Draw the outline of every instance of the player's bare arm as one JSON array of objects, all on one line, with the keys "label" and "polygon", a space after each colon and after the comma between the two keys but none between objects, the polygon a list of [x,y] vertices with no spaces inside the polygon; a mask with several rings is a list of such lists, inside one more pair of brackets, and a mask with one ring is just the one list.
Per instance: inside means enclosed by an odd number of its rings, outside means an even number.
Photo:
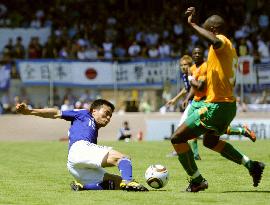
[{"label": "player's bare arm", "polygon": [[205,81],[197,80],[196,81],[193,77],[193,79],[190,79],[190,85],[197,91],[203,91],[203,90],[205,87]]},{"label": "player's bare arm", "polygon": [[195,11],[195,7],[189,7],[185,13],[188,17],[188,23],[198,34],[204,38],[209,42],[212,44],[215,49],[220,48],[222,45],[222,41],[218,38],[215,35],[212,31],[214,31],[214,27],[208,22],[206,21],[204,24],[204,26],[205,28],[198,26],[194,21]]},{"label": "player's bare arm", "polygon": [[27,105],[25,103],[21,103],[16,105],[16,112],[21,114],[28,115],[32,115],[41,117],[46,118],[56,119],[61,117],[60,110],[53,108],[35,109],[29,109]]},{"label": "player's bare arm", "polygon": [[187,92],[185,88],[183,88],[177,95],[166,103],[166,106],[173,105],[175,105],[176,102],[187,93]]}]

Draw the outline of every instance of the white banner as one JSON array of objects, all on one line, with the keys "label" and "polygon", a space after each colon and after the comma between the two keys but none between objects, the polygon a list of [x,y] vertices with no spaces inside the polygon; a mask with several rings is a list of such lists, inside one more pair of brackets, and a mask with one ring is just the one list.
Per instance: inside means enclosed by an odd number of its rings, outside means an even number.
[{"label": "white banner", "polygon": [[[138,87],[145,86],[147,87],[162,88],[165,81],[169,81],[173,83],[179,82],[179,70],[177,64],[177,60],[152,60],[123,63],[99,62],[86,62],[57,60],[53,61],[44,60],[30,61],[18,61],[17,65],[20,71],[22,82],[29,84],[42,84],[49,83],[51,79],[52,81],[59,84],[78,85],[114,86],[119,87]],[[253,65],[253,57],[247,56],[239,58],[240,67],[237,73],[237,84],[243,84],[246,88],[251,87],[251,89],[258,83],[263,85],[270,84],[270,64],[257,64]]]},{"label": "white banner", "polygon": [[83,85],[108,86],[117,86],[121,87],[126,86],[132,87],[141,86],[151,86],[161,88],[166,80],[173,82],[175,82],[178,75],[178,69],[176,66],[176,61],[147,61],[127,63],[94,62],[85,62],[63,61],[51,61],[44,60],[42,61],[18,61],[17,65],[18,65],[22,82],[26,84],[36,85],[47,84],[52,81],[56,84]]},{"label": "white banner", "polygon": [[118,64],[116,74],[117,84],[149,84],[147,85],[156,84],[163,84],[166,80],[171,81],[176,81],[176,79],[178,75],[177,61],[173,60],[167,61],[160,61],[156,60],[158,61],[148,61],[125,63]]},{"label": "white banner", "polygon": [[21,78],[23,83],[30,84],[47,84],[51,81],[57,84],[85,85],[114,84],[113,75],[112,63],[98,62],[62,62],[36,61],[20,61],[18,62]]}]

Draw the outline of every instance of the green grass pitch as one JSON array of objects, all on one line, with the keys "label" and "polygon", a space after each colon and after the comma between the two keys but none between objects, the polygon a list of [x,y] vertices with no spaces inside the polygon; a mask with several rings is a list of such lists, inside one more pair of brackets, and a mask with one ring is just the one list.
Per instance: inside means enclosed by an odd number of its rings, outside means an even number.
[{"label": "green grass pitch", "polygon": [[[252,159],[260,160],[266,163],[266,167],[261,184],[256,189],[252,185],[252,180],[247,171],[244,167],[233,163],[225,159],[216,153],[203,147],[199,140],[199,147],[202,160],[197,163],[203,176],[209,181],[209,187],[206,191],[197,193],[187,193],[183,192],[187,185],[187,176],[178,161],[176,157],[165,157],[173,149],[168,141],[158,142],[132,142],[128,143],[122,142],[105,142],[100,144],[108,145],[121,152],[128,154],[133,160],[134,173],[134,178],[145,185],[144,174],[147,167],[152,164],[163,164],[168,168],[170,176],[167,186],[159,190],[150,189],[150,192],[141,193],[117,191],[92,191],[72,192],[68,186],[72,179],[66,168],[67,143],[54,141],[48,142],[1,142],[0,145],[0,204],[43,205],[77,205],[91,204],[100,205],[128,205],[132,204],[151,205],[163,204],[167,205],[180,204],[216,204],[214,205],[235,204],[239,205],[246,204],[270,204],[270,174],[269,170],[270,154],[270,141],[265,140],[254,143],[247,141],[232,141],[231,143]],[[109,172],[118,173],[117,168],[108,168]]]}]

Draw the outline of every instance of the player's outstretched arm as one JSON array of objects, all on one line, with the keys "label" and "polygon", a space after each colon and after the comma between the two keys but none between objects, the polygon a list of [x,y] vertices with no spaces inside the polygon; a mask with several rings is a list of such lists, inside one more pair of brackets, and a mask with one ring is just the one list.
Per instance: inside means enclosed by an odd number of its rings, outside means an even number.
[{"label": "player's outstretched arm", "polygon": [[212,44],[215,49],[220,48],[222,45],[222,41],[214,35],[215,34],[211,32],[202,27],[198,26],[193,20],[193,19],[195,15],[195,7],[189,7],[185,13],[186,16],[188,16],[188,23],[198,34],[204,38],[209,42]]},{"label": "player's outstretched arm", "polygon": [[166,106],[173,105],[184,95],[188,92],[186,90],[184,87],[177,95],[166,103]]},{"label": "player's outstretched arm", "polygon": [[54,119],[59,118],[61,117],[60,110],[53,108],[35,109],[29,109],[27,105],[25,103],[21,103],[16,105],[16,112],[21,114],[28,115],[32,115],[41,117],[45,118],[49,118]]}]

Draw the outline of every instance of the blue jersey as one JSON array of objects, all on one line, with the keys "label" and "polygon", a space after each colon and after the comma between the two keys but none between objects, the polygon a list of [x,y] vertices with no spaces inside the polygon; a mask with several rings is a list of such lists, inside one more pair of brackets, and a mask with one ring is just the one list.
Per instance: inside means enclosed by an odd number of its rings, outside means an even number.
[{"label": "blue jersey", "polygon": [[191,87],[191,86],[188,79],[188,75],[184,73],[181,73],[181,77],[184,83],[184,86],[187,92],[189,92]]},{"label": "blue jersey", "polygon": [[62,111],[62,113],[61,118],[71,122],[71,126],[69,130],[69,147],[70,149],[71,145],[77,141],[83,140],[92,143],[97,144],[98,130],[94,119],[92,115],[89,111],[90,110],[82,109],[76,109],[72,110]]}]

